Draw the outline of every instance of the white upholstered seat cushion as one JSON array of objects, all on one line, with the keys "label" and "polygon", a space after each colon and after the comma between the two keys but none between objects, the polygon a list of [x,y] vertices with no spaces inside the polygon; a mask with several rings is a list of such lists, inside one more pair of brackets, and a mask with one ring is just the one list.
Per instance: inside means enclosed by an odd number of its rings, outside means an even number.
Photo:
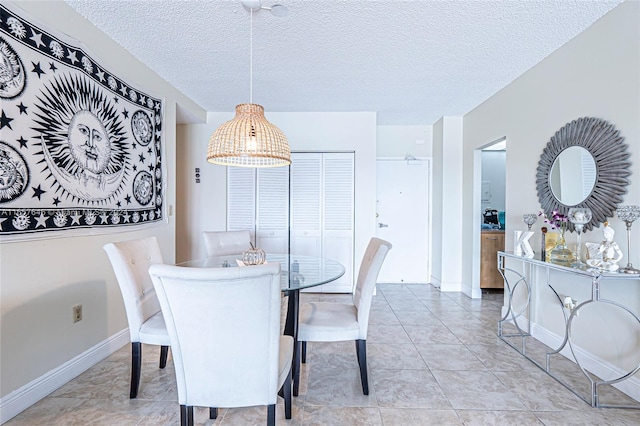
[{"label": "white upholstered seat cushion", "polygon": [[359,338],[359,327],[356,307],[352,304],[329,302],[309,302],[303,304],[300,309],[300,324],[298,338],[301,341],[328,341],[355,340]]},{"label": "white upholstered seat cushion", "polygon": [[162,312],[160,311],[145,321],[141,326],[139,331],[140,341],[148,344],[152,344],[164,346],[170,346],[170,339],[166,327],[164,318]]}]

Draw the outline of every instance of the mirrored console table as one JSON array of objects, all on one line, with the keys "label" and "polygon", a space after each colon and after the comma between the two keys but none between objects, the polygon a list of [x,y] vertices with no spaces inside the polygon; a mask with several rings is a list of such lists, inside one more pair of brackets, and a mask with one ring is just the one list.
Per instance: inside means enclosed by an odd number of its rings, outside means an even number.
[{"label": "mirrored console table", "polygon": [[[620,389],[623,382],[635,391],[640,381],[640,341],[639,300],[620,300],[610,296],[620,287],[634,295],[640,294],[640,275],[608,272],[592,269],[577,269],[543,261],[537,257],[529,258],[502,251],[497,256],[499,271],[504,280],[505,304],[502,317],[498,322],[498,337],[559,382],[592,407],[627,408],[640,409],[640,401],[606,385],[615,385]],[[624,317],[624,331],[632,339],[624,338],[621,344],[611,342],[612,336],[620,333],[599,333],[596,325],[587,331],[589,344],[609,348],[626,347],[625,352],[631,354],[631,368],[613,369],[605,380],[593,373],[593,357],[588,354],[576,343],[574,334],[576,326],[585,327],[582,318],[605,318],[618,315]],[[557,330],[555,334],[547,332],[539,323],[552,323]],[[552,335],[556,338],[542,343],[535,335],[537,330],[539,336]],[[582,300],[577,301],[565,294],[578,291]],[[603,296],[603,286],[608,286],[606,296]],[[584,338],[584,329],[579,329]],[[577,319],[582,310],[583,317]]]}]

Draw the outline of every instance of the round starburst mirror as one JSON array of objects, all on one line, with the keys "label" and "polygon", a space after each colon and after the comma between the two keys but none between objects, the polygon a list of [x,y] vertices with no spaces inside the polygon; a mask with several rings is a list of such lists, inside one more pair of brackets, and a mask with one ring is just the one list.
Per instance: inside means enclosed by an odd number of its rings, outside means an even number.
[{"label": "round starburst mirror", "polygon": [[[623,200],[622,196],[626,193],[629,182],[630,171],[629,152],[623,138],[613,125],[602,119],[590,117],[583,117],[566,124],[552,136],[544,149],[539,161],[536,176],[537,193],[542,209],[548,214],[555,210],[566,215],[571,207],[589,208],[592,212],[592,219],[584,226],[584,230],[589,230],[613,217],[617,207]],[[573,223],[568,223],[569,230],[574,231]]]}]

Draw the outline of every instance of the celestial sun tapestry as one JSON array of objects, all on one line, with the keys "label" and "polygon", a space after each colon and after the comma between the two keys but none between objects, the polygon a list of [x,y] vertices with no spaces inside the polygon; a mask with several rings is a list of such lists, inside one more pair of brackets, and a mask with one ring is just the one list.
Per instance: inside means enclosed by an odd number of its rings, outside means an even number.
[{"label": "celestial sun tapestry", "polygon": [[152,223],[163,220],[162,156],[163,142],[162,132],[163,102],[135,88],[100,65],[80,47],[80,43],[46,31],[34,25],[17,13],[0,4],[0,236],[39,236],[45,231],[65,231],[73,229],[103,229]]}]

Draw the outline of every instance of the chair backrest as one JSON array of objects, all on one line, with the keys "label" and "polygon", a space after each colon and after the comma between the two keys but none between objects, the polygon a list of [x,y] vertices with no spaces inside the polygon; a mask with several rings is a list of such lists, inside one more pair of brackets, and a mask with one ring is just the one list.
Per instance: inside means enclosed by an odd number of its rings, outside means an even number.
[{"label": "chair backrest", "polygon": [[160,311],[160,306],[148,270],[152,264],[162,264],[163,260],[159,245],[155,236],[141,239],[125,241],[107,244],[103,247],[109,257],[121,291],[129,325],[129,329],[132,342],[140,342],[139,330],[141,326],[146,320]]},{"label": "chair backrest", "polygon": [[208,257],[241,254],[246,250],[251,249],[251,235],[249,230],[242,230],[240,231],[204,231],[203,234],[206,256]]},{"label": "chair backrest", "polygon": [[178,397],[180,405],[219,407],[234,407],[275,404],[277,399],[278,379],[281,291],[279,263],[258,266],[221,268],[189,268],[167,265],[153,265],[149,271],[158,295],[170,338],[178,388]]},{"label": "chair backrest", "polygon": [[353,297],[353,302],[357,309],[360,339],[367,339],[368,323],[372,299],[378,275],[388,252],[392,247],[391,243],[375,237],[370,240],[362,260]]}]

